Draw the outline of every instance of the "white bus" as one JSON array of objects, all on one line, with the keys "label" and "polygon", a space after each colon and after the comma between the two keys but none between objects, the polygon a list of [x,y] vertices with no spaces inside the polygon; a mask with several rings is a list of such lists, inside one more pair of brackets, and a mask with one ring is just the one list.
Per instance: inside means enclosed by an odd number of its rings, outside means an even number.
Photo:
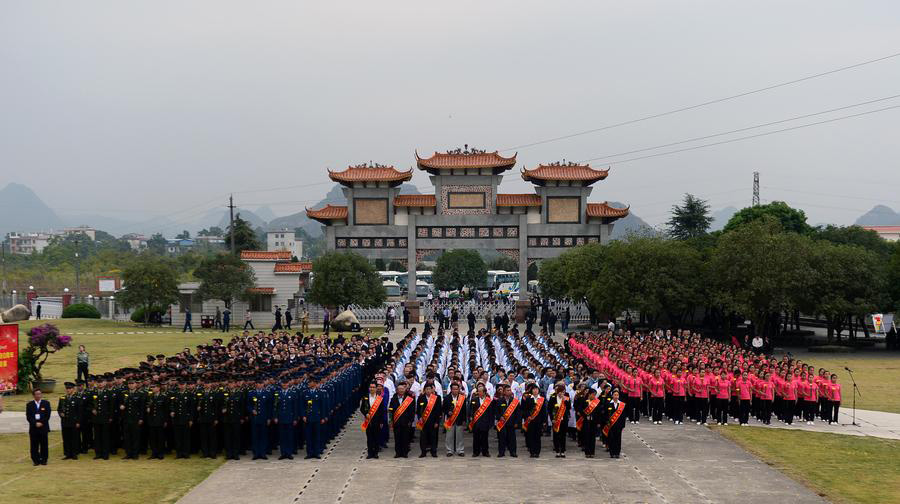
[{"label": "white bus", "polygon": [[385,290],[388,301],[397,301],[402,300],[402,294],[400,286],[396,281],[388,280],[384,280],[382,284]]}]

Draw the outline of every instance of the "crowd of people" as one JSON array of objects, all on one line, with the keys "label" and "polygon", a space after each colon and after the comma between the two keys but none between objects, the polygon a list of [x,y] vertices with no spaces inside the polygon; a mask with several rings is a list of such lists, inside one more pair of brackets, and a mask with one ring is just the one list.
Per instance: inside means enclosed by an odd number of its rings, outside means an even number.
[{"label": "crowd of people", "polygon": [[[198,345],[193,352],[189,347],[174,356],[150,355],[135,368],[126,368],[65,383],[66,393],[60,398],[55,411],[61,419],[64,459],[73,459],[93,451],[94,459],[108,459],[123,449],[126,460],[145,455],[159,459],[172,452],[179,459],[198,454],[212,459],[221,455],[235,460],[251,452],[253,459],[266,459],[278,448],[279,459],[291,459],[305,447],[306,458],[317,458],[354,412],[362,383],[369,382],[393,349],[386,339],[362,335],[329,339],[278,332],[245,332],[226,343],[219,338],[210,345]],[[30,426],[32,462],[36,465],[47,464],[47,435],[52,409],[38,388],[25,412]]]}]

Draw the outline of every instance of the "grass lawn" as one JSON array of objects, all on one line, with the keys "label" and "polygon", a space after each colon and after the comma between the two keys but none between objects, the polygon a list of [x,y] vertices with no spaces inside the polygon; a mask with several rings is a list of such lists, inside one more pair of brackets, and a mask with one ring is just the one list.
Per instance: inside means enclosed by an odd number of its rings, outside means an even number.
[{"label": "grass lawn", "polygon": [[[170,326],[156,327],[145,327],[137,324],[85,319],[60,319],[48,321],[59,327],[62,333],[72,335],[72,345],[50,356],[42,370],[43,377],[57,380],[56,392],[45,395],[55,409],[59,394],[64,392],[63,381],[75,380],[77,345],[84,344],[90,356],[90,373],[95,374],[130,366],[134,367],[148,355],[164,354],[171,355],[180,351],[184,348],[209,343],[215,338],[222,338],[227,342],[230,336],[224,337],[220,331],[210,330],[197,330],[193,333],[181,333],[179,329]],[[4,398],[5,408],[10,411],[24,411],[25,405],[31,398],[29,393]],[[46,321],[29,321],[20,324],[19,346],[21,352],[27,345],[27,330]],[[129,332],[140,331],[165,332],[161,334],[76,334],[80,332],[93,333]],[[378,335],[384,331],[380,328],[372,328],[372,333]],[[241,332],[237,329],[228,334],[237,335]]]},{"label": "grass lawn", "polygon": [[143,459],[135,461],[120,459],[122,452],[106,461],[92,460],[92,455],[81,455],[77,461],[62,461],[61,433],[53,430],[50,434],[50,445],[48,466],[33,467],[30,459],[28,434],[0,434],[0,502],[19,503],[84,503],[99,504],[127,502],[153,503],[160,502],[172,503],[199,483],[224,462],[222,458],[213,460],[196,457],[185,460],[175,460],[173,455],[163,461]]},{"label": "grass lawn", "polygon": [[870,351],[850,354],[834,354],[826,355],[811,353],[796,355],[804,361],[815,365],[817,372],[819,367],[823,367],[836,374],[842,386],[842,409],[849,409],[852,403],[852,383],[848,374],[844,369],[845,365],[852,370],[861,394],[857,399],[857,408],[861,409],[900,413],[900,390],[897,386],[900,381],[900,354],[889,355],[882,351],[875,352]]},{"label": "grass lawn", "polygon": [[733,427],[715,427],[716,431],[753,453],[764,461],[834,502],[861,503],[883,503],[900,501],[900,465],[897,461],[897,456],[900,452],[900,441],[868,437],[781,429],[742,428]]}]

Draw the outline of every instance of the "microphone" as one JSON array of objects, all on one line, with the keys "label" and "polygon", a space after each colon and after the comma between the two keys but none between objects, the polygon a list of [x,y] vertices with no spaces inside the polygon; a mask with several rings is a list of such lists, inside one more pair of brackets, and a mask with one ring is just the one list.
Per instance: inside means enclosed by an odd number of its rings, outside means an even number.
[{"label": "microphone", "polygon": [[845,366],[844,369],[849,372],[852,372],[849,368]]}]

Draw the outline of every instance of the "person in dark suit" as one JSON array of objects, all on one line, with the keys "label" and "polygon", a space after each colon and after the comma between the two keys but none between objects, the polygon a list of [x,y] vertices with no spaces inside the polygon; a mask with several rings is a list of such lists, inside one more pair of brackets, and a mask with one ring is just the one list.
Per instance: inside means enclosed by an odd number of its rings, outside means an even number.
[{"label": "person in dark suit", "polygon": [[187,331],[193,332],[191,323],[192,319],[192,314],[190,308],[186,308],[185,311],[183,332],[189,332]]},{"label": "person in dark suit", "polygon": [[33,396],[34,400],[28,403],[26,409],[26,417],[29,424],[30,452],[31,457],[34,466],[43,465],[47,465],[48,455],[48,434],[50,429],[49,424],[51,412],[51,406],[49,401],[43,400],[41,390],[36,388],[33,392]]},{"label": "person in dark suit", "polygon": [[379,438],[387,416],[387,409],[389,401],[385,400],[384,396],[377,393],[377,386],[375,382],[371,382],[368,387],[368,395],[362,397],[360,405],[360,412],[364,417],[363,429],[366,433],[367,445],[367,459],[377,459],[380,447]]}]

